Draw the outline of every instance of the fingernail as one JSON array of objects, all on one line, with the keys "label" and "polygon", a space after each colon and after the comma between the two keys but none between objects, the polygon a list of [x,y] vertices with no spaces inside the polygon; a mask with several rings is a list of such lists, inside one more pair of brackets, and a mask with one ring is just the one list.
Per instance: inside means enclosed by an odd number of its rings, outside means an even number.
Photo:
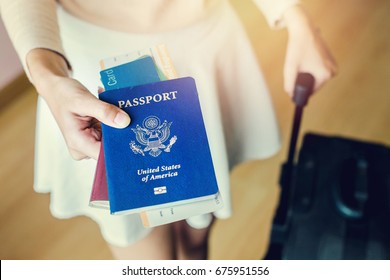
[{"label": "fingernail", "polygon": [[118,112],[114,120],[115,124],[116,124],[121,127],[123,127],[123,128],[128,126],[130,122],[130,118],[126,113],[122,112]]},{"label": "fingernail", "polygon": [[104,92],[104,88],[103,88],[99,86],[98,87],[98,91],[97,89],[98,94],[102,94],[100,93]]}]

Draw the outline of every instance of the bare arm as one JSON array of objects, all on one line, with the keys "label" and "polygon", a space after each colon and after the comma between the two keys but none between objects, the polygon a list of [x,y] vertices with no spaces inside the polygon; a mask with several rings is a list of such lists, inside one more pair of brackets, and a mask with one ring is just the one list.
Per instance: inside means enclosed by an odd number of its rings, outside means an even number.
[{"label": "bare arm", "polygon": [[288,30],[289,37],[286,54],[284,69],[284,87],[286,92],[290,95],[292,95],[295,80],[298,72],[307,72],[313,75],[315,79],[315,90],[317,90],[337,72],[337,65],[324,41],[321,37],[318,29],[310,17],[300,5],[296,5],[289,8],[284,14],[283,19]]},{"label": "bare arm", "polygon": [[0,10],[3,21],[26,72],[30,80],[36,88],[38,93],[47,103],[64,137],[71,155],[74,159],[97,158],[99,151],[101,134],[100,129],[100,122],[119,128],[127,126],[131,120],[127,114],[115,106],[100,101],[79,82],[71,78],[68,64],[62,48],[56,14],[56,2],[52,0],[0,0]]},{"label": "bare arm", "polygon": [[295,80],[298,72],[308,72],[313,75],[316,81],[315,86],[316,91],[337,72],[337,65],[324,41],[321,37],[319,31],[314,22],[304,9],[299,0],[253,0],[262,11],[270,26],[275,29],[285,27],[287,27],[289,39],[288,40],[284,69],[284,87],[286,92],[290,95],[292,95]]},{"label": "bare arm", "polygon": [[80,83],[76,80],[69,77],[68,68],[66,63],[63,57],[54,52],[44,49],[32,49],[27,56],[27,64],[31,74],[31,79],[39,94],[47,103],[63,135],[68,147],[70,153],[74,159],[93,158],[98,158],[101,137],[100,122],[114,127],[121,128],[125,127],[130,123],[130,119],[128,115],[117,107],[101,101],[91,93]]}]

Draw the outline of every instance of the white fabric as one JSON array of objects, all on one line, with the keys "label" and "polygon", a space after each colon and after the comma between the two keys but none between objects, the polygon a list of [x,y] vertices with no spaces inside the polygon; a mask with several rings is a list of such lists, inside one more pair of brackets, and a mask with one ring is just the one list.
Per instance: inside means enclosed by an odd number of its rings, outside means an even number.
[{"label": "white fabric", "polygon": [[[0,0],[0,13],[13,43],[28,77],[31,78],[26,63],[26,57],[29,51],[35,48],[43,48],[50,49],[66,57],[58,33],[58,25],[55,10],[56,0]],[[118,16],[116,12],[130,10],[125,13],[127,21],[136,29],[146,28],[153,30],[156,26],[149,26],[150,19],[160,18],[161,14],[175,15],[177,16],[167,16],[162,25],[171,27],[174,25],[180,27],[191,19],[194,20],[202,17],[207,7],[212,7],[221,2],[229,0],[168,0],[169,4],[163,0],[145,1],[135,0],[123,2],[122,0],[113,0],[109,1],[103,0],[61,0],[60,2],[76,14],[79,14],[91,20],[95,20],[100,15],[107,15],[107,11],[115,17]],[[256,5],[260,8],[271,27],[278,28],[285,26],[282,18],[285,11],[290,7],[299,3],[299,0],[253,0]],[[110,7],[119,7],[118,11],[112,12]],[[113,18],[109,17],[105,22],[109,25]],[[130,6],[136,6],[137,8],[134,13]],[[126,5],[122,10],[119,9]],[[185,1],[185,7],[182,6]],[[180,15],[177,14],[179,9]]]},{"label": "white fabric", "polygon": [[[229,167],[243,160],[264,158],[273,154],[279,149],[280,144],[277,125],[268,91],[247,37],[236,15],[226,0],[207,17],[201,22],[173,32],[146,35],[122,33],[95,26],[73,17],[60,8],[58,16],[64,50],[74,70],[74,77],[79,80],[92,92],[96,93],[99,85],[99,59],[130,52],[164,42],[167,47],[179,76],[193,76],[197,84],[217,177],[225,207],[214,215],[219,218],[227,218],[232,215],[229,180]],[[84,215],[92,218],[99,224],[104,238],[113,245],[126,246],[145,236],[150,230],[143,228],[138,215],[111,216],[103,210],[89,207],[88,203],[96,164],[94,160],[75,161],[71,159],[61,134],[49,110],[43,100],[39,99],[37,118],[35,175],[34,189],[38,192],[51,192],[50,208],[54,217],[67,218],[79,215]]]}]

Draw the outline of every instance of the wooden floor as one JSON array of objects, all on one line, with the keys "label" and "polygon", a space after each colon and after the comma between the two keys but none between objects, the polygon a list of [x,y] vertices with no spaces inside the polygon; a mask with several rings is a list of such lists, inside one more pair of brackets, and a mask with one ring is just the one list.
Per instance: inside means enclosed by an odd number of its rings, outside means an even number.
[{"label": "wooden floor", "polygon": [[[347,136],[369,141],[375,141],[390,145],[390,0],[343,0],[313,1],[305,0],[304,3],[319,25],[323,35],[328,42],[339,65],[339,75],[316,94],[305,111],[301,134],[311,131],[333,135]],[[33,157],[36,93],[32,88],[0,111],[0,199],[0,259],[110,259],[111,255],[95,224],[86,218],[80,217],[68,220],[55,220],[49,213],[49,199],[48,195],[34,193],[32,189],[33,177]],[[241,16],[252,39],[271,91],[280,125],[284,145],[281,151],[274,157],[260,162],[249,162],[237,167],[231,174],[234,205],[234,216],[230,219],[217,222],[212,232],[211,241],[211,259],[260,259],[266,250],[272,216],[278,194],[278,178],[280,165],[285,158],[293,110],[293,106],[287,95],[283,93],[282,76],[286,31],[270,31],[264,20],[249,1],[233,0]]]}]

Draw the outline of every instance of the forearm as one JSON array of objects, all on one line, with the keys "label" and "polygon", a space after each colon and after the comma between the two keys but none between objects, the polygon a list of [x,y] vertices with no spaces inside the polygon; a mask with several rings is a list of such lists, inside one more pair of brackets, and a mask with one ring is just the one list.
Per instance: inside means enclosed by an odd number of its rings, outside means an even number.
[{"label": "forearm", "polygon": [[283,15],[283,20],[288,31],[290,35],[302,33],[304,31],[317,31],[317,28],[307,12],[304,9],[301,5],[295,5],[286,10]]},{"label": "forearm", "polygon": [[284,69],[285,89],[289,94],[292,94],[295,78],[299,72],[307,72],[312,74],[316,80],[315,89],[317,90],[337,72],[337,65],[326,44],[320,35],[319,29],[310,16],[301,5],[295,5],[286,10],[283,15],[283,20],[288,32],[288,42]]},{"label": "forearm", "polygon": [[27,65],[27,56],[31,50],[40,48],[53,50],[55,52],[64,56],[64,52],[62,48],[57,20],[56,9],[56,0],[0,0],[0,8],[1,16],[10,38],[18,54],[24,68],[31,81],[31,77]]}]

